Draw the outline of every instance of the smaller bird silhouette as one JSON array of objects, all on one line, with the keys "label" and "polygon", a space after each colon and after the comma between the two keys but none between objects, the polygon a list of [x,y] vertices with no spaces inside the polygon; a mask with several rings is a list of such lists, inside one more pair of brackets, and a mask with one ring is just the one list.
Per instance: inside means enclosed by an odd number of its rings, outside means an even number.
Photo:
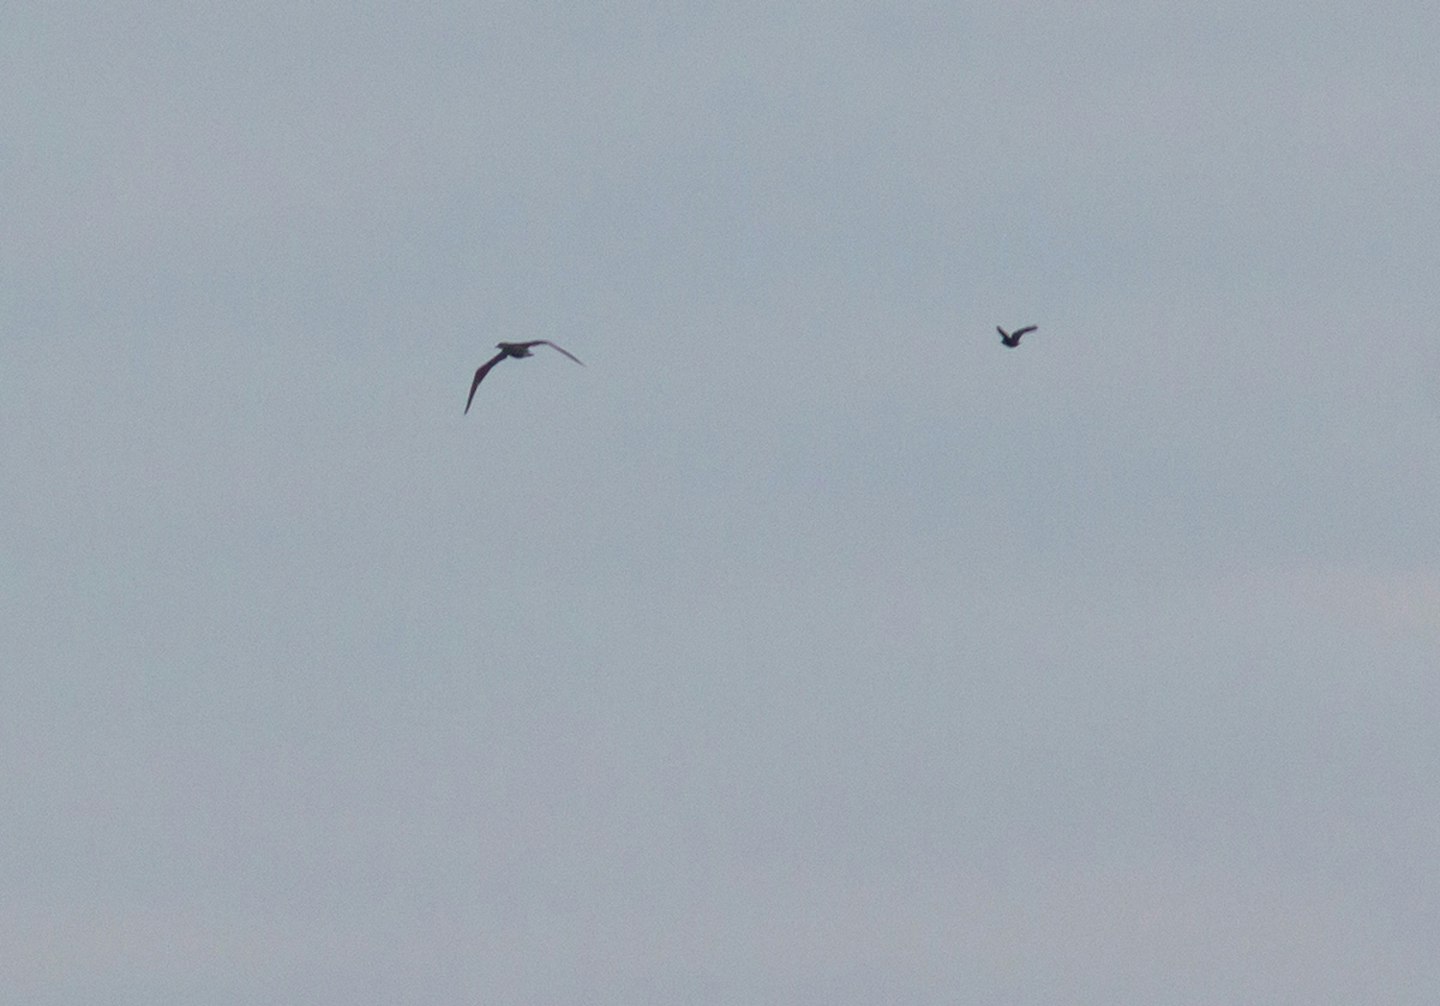
[{"label": "smaller bird silhouette", "polygon": [[547,340],[535,340],[530,342],[514,343],[501,342],[496,345],[500,352],[477,369],[474,376],[465,409],[467,415],[479,384],[496,364],[507,357],[521,358],[532,356],[532,347],[539,345],[548,345],[583,367],[583,362],[563,348]]},{"label": "smaller bird silhouette", "polygon": [[1007,333],[1004,329],[997,326],[997,330],[1001,337],[1002,344],[1009,348],[1014,348],[1018,347],[1022,336],[1030,332],[1037,330],[1037,326],[1031,325],[1016,330],[1013,334]]}]

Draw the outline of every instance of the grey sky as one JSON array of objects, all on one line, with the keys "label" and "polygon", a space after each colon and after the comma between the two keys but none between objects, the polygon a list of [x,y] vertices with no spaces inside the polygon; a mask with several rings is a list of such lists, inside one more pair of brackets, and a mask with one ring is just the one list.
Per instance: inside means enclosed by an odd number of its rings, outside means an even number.
[{"label": "grey sky", "polygon": [[[1432,4],[868,4],[140,4],[15,4],[0,14],[0,797],[0,991],[24,1003],[1426,1003],[1440,1000],[1440,536],[1440,282],[1438,20]],[[471,374],[497,341],[552,338],[586,361],[583,371],[552,352],[498,366],[461,416]],[[1006,351],[994,325],[1041,327]]]}]

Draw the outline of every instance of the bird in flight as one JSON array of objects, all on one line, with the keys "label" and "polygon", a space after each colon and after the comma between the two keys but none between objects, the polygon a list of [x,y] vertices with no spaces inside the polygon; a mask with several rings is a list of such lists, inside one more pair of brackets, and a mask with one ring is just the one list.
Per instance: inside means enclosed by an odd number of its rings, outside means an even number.
[{"label": "bird in flight", "polygon": [[547,340],[535,340],[530,342],[512,343],[502,342],[497,344],[498,354],[479,367],[475,373],[465,408],[467,414],[478,386],[491,369],[505,357],[522,358],[532,356],[532,347],[539,345],[547,345],[579,364],[583,365],[582,361],[561,347]]},{"label": "bird in flight", "polygon": [[1036,330],[1038,326],[1031,325],[1016,330],[1013,334],[1007,333],[1004,329],[997,326],[997,330],[1000,334],[1003,345],[1010,348],[1014,348],[1018,347],[1022,336],[1028,333]]}]

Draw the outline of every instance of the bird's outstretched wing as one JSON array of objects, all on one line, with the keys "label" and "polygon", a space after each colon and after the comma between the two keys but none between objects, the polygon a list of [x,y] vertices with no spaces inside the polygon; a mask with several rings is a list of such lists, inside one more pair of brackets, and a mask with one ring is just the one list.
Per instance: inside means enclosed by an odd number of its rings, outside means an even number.
[{"label": "bird's outstretched wing", "polygon": [[996,326],[996,330],[1004,340],[1008,340],[1011,338],[1010,334],[1006,332],[1002,327]]},{"label": "bird's outstretched wing", "polygon": [[584,366],[583,362],[566,350],[554,343],[547,340],[537,340],[528,344],[532,346],[540,344],[550,346],[580,365]]},{"label": "bird's outstretched wing", "polygon": [[502,351],[477,369],[474,376],[465,408],[465,412],[467,415],[479,384],[493,367],[508,354]]},{"label": "bird's outstretched wing", "polygon": [[1011,337],[1017,340],[1024,335],[1037,330],[1038,326],[1032,325],[1017,329]]}]

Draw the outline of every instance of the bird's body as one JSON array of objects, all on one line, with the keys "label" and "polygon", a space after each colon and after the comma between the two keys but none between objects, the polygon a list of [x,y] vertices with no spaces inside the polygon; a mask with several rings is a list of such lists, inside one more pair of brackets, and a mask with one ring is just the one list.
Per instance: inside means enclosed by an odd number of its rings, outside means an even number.
[{"label": "bird's body", "polygon": [[547,340],[535,340],[527,342],[513,343],[501,342],[496,345],[500,352],[477,369],[474,376],[464,412],[467,414],[478,386],[491,369],[499,362],[507,357],[516,358],[525,358],[533,355],[532,348],[538,345],[546,345],[558,351],[578,364],[584,365],[578,358],[561,347]]},{"label": "bird's body", "polygon": [[1013,333],[1007,333],[1004,329],[997,326],[997,330],[1001,337],[1002,344],[1009,348],[1017,348],[1023,335],[1036,330],[1038,326],[1031,325],[1019,329]]}]

